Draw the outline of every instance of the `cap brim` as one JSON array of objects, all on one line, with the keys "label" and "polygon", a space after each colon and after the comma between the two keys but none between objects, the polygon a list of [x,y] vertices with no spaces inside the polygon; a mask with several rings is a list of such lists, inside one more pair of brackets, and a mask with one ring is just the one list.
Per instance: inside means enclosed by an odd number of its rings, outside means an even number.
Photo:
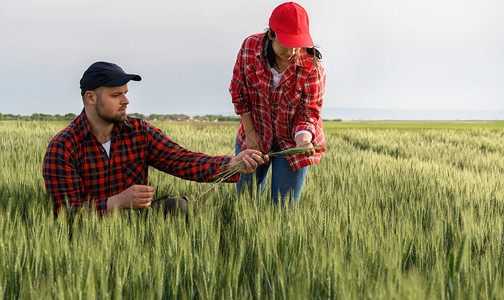
[{"label": "cap brim", "polygon": [[141,81],[141,76],[134,74],[124,74],[120,76],[118,76],[112,80],[103,84],[103,86],[110,87],[117,87],[122,86],[126,84],[131,80],[136,81]]},{"label": "cap brim", "polygon": [[309,33],[297,35],[285,34],[280,34],[275,32],[278,40],[282,46],[289,48],[310,48],[314,47],[312,39]]}]

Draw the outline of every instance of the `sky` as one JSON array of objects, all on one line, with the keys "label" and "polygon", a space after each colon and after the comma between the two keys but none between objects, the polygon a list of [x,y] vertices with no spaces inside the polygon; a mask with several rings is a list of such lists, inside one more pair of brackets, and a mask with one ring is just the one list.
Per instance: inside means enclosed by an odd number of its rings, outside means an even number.
[{"label": "sky", "polygon": [[[142,82],[129,82],[129,112],[165,114],[182,113],[192,115],[230,113],[234,110],[228,90],[237,53],[244,39],[251,34],[265,31],[271,11],[284,1],[261,0],[177,1],[88,0],[84,1],[60,0],[0,0],[0,113],[28,115],[35,113],[62,114],[80,112],[83,106],[80,96],[79,81],[85,69],[95,61],[109,61],[119,64],[126,72],[142,75]],[[298,2],[309,12],[311,36],[323,55],[322,63],[327,75],[324,107],[424,110],[468,110],[487,111],[504,110],[504,0],[312,0]]]}]

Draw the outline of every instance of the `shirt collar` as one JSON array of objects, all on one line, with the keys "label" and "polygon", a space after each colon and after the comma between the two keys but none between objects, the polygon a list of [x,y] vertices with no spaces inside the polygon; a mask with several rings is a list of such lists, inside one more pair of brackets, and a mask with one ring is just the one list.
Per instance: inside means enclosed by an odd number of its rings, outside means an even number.
[{"label": "shirt collar", "polygon": [[120,130],[124,128],[125,129],[132,129],[133,127],[133,126],[130,121],[130,117],[128,116],[127,116],[125,121],[117,126],[115,126],[119,128],[119,130]]},{"label": "shirt collar", "polygon": [[75,122],[77,126],[77,127],[83,136],[85,137],[91,132],[91,128],[87,119],[86,114],[84,108],[76,119]]}]

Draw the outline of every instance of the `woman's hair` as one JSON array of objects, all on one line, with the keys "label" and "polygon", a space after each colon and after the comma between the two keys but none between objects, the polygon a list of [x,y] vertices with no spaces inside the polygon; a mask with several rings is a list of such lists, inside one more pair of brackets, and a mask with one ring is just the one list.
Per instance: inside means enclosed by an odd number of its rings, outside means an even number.
[{"label": "woman's hair", "polygon": [[[270,67],[274,67],[277,66],[276,61],[276,57],[272,46],[272,42],[270,38],[269,39],[268,30],[271,34],[271,38],[275,38],[276,36],[275,32],[270,28],[266,28],[266,37],[264,40],[265,45],[266,49],[266,59]],[[305,48],[306,52],[311,56],[313,57],[313,62],[315,66],[317,66],[319,61],[322,59],[322,55],[320,51],[314,47],[310,48]]]}]

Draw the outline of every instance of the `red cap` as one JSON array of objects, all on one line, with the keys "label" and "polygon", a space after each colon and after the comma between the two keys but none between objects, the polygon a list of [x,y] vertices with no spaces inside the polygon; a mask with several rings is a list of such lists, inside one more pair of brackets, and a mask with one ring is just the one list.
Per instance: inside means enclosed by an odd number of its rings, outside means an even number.
[{"label": "red cap", "polygon": [[288,48],[293,48],[304,47],[309,48],[313,47],[313,42],[309,32],[309,21],[307,13],[299,4],[292,2],[286,2],[276,7],[273,12],[269,20],[269,26],[275,33],[281,45]]}]

